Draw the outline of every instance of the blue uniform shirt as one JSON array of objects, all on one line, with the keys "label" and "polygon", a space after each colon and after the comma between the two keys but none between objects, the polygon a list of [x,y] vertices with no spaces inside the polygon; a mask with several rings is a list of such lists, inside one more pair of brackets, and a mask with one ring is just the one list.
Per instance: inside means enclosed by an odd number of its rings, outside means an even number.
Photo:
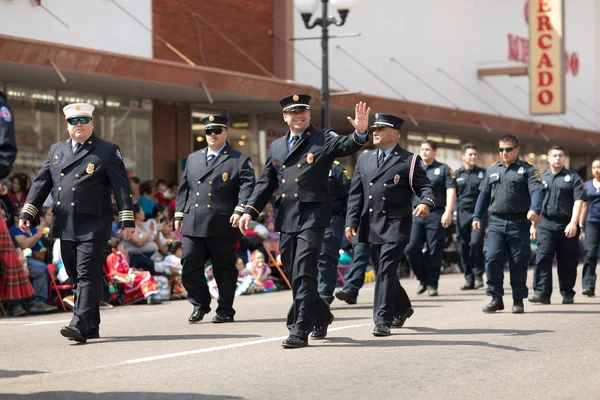
[{"label": "blue uniform shirt", "polygon": [[600,187],[594,187],[593,180],[588,180],[590,181],[585,182],[585,189],[587,194],[588,202],[588,210],[586,220],[588,222],[593,222],[597,223],[600,222]]}]

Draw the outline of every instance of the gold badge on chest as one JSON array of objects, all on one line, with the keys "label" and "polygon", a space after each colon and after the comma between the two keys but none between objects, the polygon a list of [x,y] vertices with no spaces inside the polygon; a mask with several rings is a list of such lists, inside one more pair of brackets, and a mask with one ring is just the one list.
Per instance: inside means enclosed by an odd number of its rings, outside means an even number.
[{"label": "gold badge on chest", "polygon": [[314,154],[312,153],[310,153],[308,154],[306,159],[308,164],[312,164],[314,161]]},{"label": "gold badge on chest", "polygon": [[394,184],[398,184],[400,180],[400,176],[399,175],[395,175],[394,178]]},{"label": "gold badge on chest", "polygon": [[90,163],[89,163],[86,169],[86,173],[88,174],[92,174],[94,172],[95,168],[94,164]]},{"label": "gold badge on chest", "polygon": [[222,178],[223,182],[226,182],[228,180],[228,176],[229,177],[227,172],[225,172],[222,174]]}]

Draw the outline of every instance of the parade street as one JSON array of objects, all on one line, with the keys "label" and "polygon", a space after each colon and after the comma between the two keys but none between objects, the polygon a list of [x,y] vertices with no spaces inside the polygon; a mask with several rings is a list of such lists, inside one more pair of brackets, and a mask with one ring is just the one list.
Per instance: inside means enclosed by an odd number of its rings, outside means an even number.
[{"label": "parade street", "polygon": [[286,336],[285,319],[292,295],[287,291],[236,298],[236,322],[232,324],[212,324],[213,310],[201,324],[191,325],[186,322],[192,307],[185,301],[170,302],[157,306],[138,305],[117,307],[102,311],[101,338],[82,345],[73,344],[58,334],[60,327],[69,323],[70,312],[34,317],[0,319],[3,343],[0,355],[0,399],[257,399],[481,399],[519,398],[544,399],[597,398],[600,391],[600,371],[598,367],[600,319],[600,299],[581,297],[579,280],[574,305],[562,305],[555,272],[552,305],[535,305],[525,301],[525,315],[510,314],[511,303],[510,290],[504,298],[506,310],[495,314],[483,314],[480,309],[488,301],[482,290],[460,292],[459,287],[463,280],[460,274],[441,277],[438,297],[416,296],[417,280],[401,280],[412,299],[415,313],[401,330],[393,330],[390,337],[378,338],[371,336],[374,284],[367,284],[359,296],[357,305],[351,306],[336,300],[331,307],[335,317],[325,341],[311,341],[308,349],[282,350],[281,343]]}]

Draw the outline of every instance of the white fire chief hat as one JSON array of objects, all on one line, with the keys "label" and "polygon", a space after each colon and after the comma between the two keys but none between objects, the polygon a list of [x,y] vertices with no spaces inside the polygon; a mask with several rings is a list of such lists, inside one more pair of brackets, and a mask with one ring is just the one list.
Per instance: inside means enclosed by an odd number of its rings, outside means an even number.
[{"label": "white fire chief hat", "polygon": [[63,108],[63,112],[65,115],[65,120],[75,117],[79,117],[83,116],[92,117],[93,112],[95,108],[93,105],[86,103],[74,103],[68,105]]}]

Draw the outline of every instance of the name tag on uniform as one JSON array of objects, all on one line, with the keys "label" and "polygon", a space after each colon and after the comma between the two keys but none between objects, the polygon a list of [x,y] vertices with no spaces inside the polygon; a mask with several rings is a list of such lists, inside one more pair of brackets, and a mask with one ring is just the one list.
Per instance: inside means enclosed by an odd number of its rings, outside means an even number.
[{"label": "name tag on uniform", "polygon": [[517,174],[523,174],[525,173],[525,169],[522,167],[520,167],[517,172],[519,173]]},{"label": "name tag on uniform", "polygon": [[461,182],[465,180],[465,178],[463,177],[459,177],[458,179],[457,177],[457,182]]},{"label": "name tag on uniform", "polygon": [[569,182],[571,181],[571,177],[570,175],[566,175],[564,179],[565,182]]},{"label": "name tag on uniform", "polygon": [[489,182],[492,183],[493,183],[499,180],[499,174],[497,173],[492,173],[489,178]]}]

